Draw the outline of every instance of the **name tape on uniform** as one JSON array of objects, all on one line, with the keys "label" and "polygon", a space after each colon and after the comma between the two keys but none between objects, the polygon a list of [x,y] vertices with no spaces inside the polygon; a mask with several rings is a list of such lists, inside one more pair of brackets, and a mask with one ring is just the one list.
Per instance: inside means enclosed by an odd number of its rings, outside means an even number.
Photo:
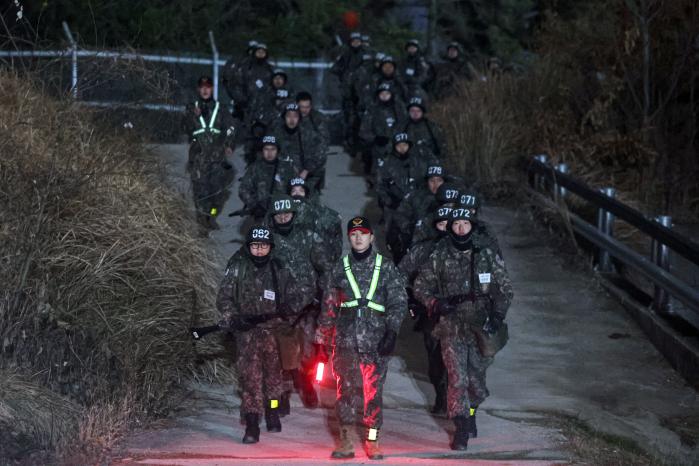
[{"label": "name tape on uniform", "polygon": [[264,298],[270,300],[275,300],[275,296],[276,296],[275,292],[270,290],[264,290]]},{"label": "name tape on uniform", "polygon": [[479,282],[482,284],[489,284],[491,281],[491,274],[489,273],[479,273]]}]

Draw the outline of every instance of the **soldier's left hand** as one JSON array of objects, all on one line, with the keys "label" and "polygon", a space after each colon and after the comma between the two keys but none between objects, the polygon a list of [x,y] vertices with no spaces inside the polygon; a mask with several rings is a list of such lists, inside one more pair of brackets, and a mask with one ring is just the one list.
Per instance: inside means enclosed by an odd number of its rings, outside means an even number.
[{"label": "soldier's left hand", "polygon": [[386,330],[386,331],[378,346],[378,351],[379,355],[383,356],[387,356],[393,353],[396,345],[397,333],[392,330]]},{"label": "soldier's left hand", "polygon": [[497,333],[501,327],[503,322],[502,319],[496,316],[489,316],[483,326],[483,331],[489,335],[493,335]]}]

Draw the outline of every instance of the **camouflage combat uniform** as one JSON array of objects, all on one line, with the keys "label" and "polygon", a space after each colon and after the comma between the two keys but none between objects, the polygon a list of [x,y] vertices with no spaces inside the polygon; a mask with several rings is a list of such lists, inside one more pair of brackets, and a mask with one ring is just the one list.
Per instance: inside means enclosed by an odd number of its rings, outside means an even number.
[{"label": "camouflage combat uniform", "polygon": [[302,124],[303,118],[301,118],[298,126],[291,130],[283,123],[273,131],[283,154],[290,159],[296,173],[299,173],[303,170],[307,170],[309,174],[305,180],[312,193],[319,193],[321,181],[324,178],[327,155],[324,149],[321,135],[310,128]]},{"label": "camouflage combat uniform", "polygon": [[251,209],[258,205],[263,207],[266,210],[272,195],[286,192],[289,180],[296,175],[290,161],[280,159],[278,155],[274,162],[268,162],[260,158],[256,159],[246,170],[239,187],[239,196],[247,209]]},{"label": "camouflage combat uniform", "polygon": [[511,284],[502,258],[491,249],[478,250],[472,247],[464,251],[459,250],[448,240],[440,242],[425,264],[420,269],[414,283],[415,296],[429,309],[433,307],[436,299],[467,294],[474,298],[457,305],[455,311],[440,318],[432,334],[440,340],[443,359],[448,375],[447,409],[450,418],[469,417],[471,408],[480,405],[488,395],[485,376],[487,367],[492,363],[493,357],[483,357],[480,352],[475,332],[481,330],[490,314],[504,319],[513,295]]},{"label": "camouflage combat uniform", "polygon": [[[191,138],[187,169],[191,178],[194,200],[198,215],[216,217],[220,211],[228,195],[228,186],[233,180],[235,176],[233,168],[226,160],[225,148],[234,149],[236,130],[232,117],[225,107],[212,99],[206,101],[199,97],[194,103],[187,106],[183,120],[183,128]],[[198,108],[202,112],[198,117],[193,111]]]},{"label": "camouflage combat uniform", "polygon": [[[341,424],[348,425],[354,424],[359,392],[363,388],[364,404],[363,413],[365,427],[379,429],[382,424],[382,395],[389,357],[379,355],[377,349],[387,330],[398,332],[407,308],[404,279],[392,263],[384,258],[381,263],[379,280],[376,292],[371,301],[384,306],[384,311],[373,310],[361,302],[359,307],[340,307],[341,303],[352,300],[355,296],[347,277],[342,260],[337,263],[330,274],[316,333],[316,342],[325,345],[334,344],[332,360],[337,384],[337,395],[336,412]],[[348,260],[362,296],[366,297],[370,287],[377,256],[374,250],[369,256],[357,262],[351,253]],[[361,373],[362,387],[357,387],[359,376]]]},{"label": "camouflage combat uniform", "polygon": [[339,259],[342,252],[343,238],[341,219],[338,212],[322,204],[317,200],[311,200],[305,199],[294,199],[297,205],[296,220],[297,225],[311,230],[318,234],[326,244],[325,249],[329,256],[329,263],[333,264]]},{"label": "camouflage combat uniform", "polygon": [[425,117],[422,117],[419,121],[415,121],[409,118],[404,130],[409,136],[411,141],[415,144],[415,148],[418,153],[424,154],[424,157],[433,157],[439,160],[444,160],[448,153],[446,138],[444,131],[441,126]]},{"label": "camouflage combat uniform", "polygon": [[367,112],[362,118],[359,135],[365,148],[365,172],[368,173],[373,169],[378,160],[386,157],[392,150],[392,138],[395,133],[400,132],[407,122],[407,113],[403,104],[398,101],[394,98],[387,102],[380,102],[377,96],[376,102]]},{"label": "camouflage combat uniform", "polygon": [[[255,265],[250,258],[247,246],[243,246],[229,261],[225,276],[222,281],[217,298],[217,307],[225,319],[279,313],[279,303],[285,303],[294,311],[299,311],[307,304],[310,288],[294,281],[285,267],[274,258],[262,266]],[[247,330],[236,333],[237,361],[237,370],[240,378],[241,402],[241,412],[243,416],[250,413],[263,414],[268,400],[279,400],[283,390],[279,348],[274,335],[275,329],[284,323],[280,318],[275,318]]]},{"label": "camouflage combat uniform", "polygon": [[418,51],[416,54],[412,55],[407,54],[398,67],[398,72],[405,84],[409,96],[424,96],[425,91],[434,79],[434,74],[432,66],[428,63],[423,54]]}]

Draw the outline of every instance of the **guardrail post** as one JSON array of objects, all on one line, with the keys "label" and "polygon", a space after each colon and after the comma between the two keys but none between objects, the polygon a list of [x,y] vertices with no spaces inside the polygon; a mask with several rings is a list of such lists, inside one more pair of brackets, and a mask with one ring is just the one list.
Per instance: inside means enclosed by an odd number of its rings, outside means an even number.
[{"label": "guardrail post", "polygon": [[209,37],[212,51],[213,63],[213,75],[212,77],[214,85],[213,90],[213,98],[218,101],[219,77],[219,68],[218,64],[219,58],[219,53],[217,49],[213,33],[210,29],[209,32]]},{"label": "guardrail post", "polygon": [[[603,234],[607,236],[613,237],[613,231],[614,215],[601,207],[598,210],[598,230]],[[613,272],[613,267],[610,256],[608,251],[602,248],[598,248],[598,270],[602,272]],[[602,193],[611,198],[615,198],[615,188],[608,187],[600,190]]]},{"label": "guardrail post", "polygon": [[[544,178],[537,174],[535,174],[534,179],[534,189],[537,190],[542,191],[544,186]],[[539,154],[534,157],[536,161],[546,164],[548,160],[548,158],[546,154]]]},{"label": "guardrail post", "polygon": [[78,65],[77,44],[73,37],[68,25],[64,20],[62,23],[64,33],[70,44],[71,56],[71,93],[73,98],[77,100],[78,94]]},{"label": "guardrail post", "polygon": [[[554,195],[557,200],[565,198],[566,194],[566,189],[562,186],[561,186],[556,183],[554,185]],[[563,174],[568,174],[569,168],[566,163],[560,163],[555,166],[555,170]]]},{"label": "guardrail post", "polygon": [[[651,261],[666,271],[670,271],[670,267],[669,248],[655,239],[653,239],[651,245]],[[664,288],[654,285],[654,291],[653,308],[658,312],[664,314],[673,314],[670,302],[670,297]],[[668,228],[672,228],[672,218],[669,216],[657,216],[655,221]]]}]

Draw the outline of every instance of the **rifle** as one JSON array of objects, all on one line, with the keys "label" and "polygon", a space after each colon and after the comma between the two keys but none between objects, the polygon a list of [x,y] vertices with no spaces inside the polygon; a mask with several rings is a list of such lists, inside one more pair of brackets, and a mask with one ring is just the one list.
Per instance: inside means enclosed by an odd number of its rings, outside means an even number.
[{"label": "rifle", "polygon": [[194,327],[190,328],[190,332],[194,340],[199,340],[208,334],[220,331],[245,331],[250,329],[255,326],[281,316],[280,313],[272,313],[235,318],[231,321],[229,326],[222,326],[218,324],[202,327]]}]

